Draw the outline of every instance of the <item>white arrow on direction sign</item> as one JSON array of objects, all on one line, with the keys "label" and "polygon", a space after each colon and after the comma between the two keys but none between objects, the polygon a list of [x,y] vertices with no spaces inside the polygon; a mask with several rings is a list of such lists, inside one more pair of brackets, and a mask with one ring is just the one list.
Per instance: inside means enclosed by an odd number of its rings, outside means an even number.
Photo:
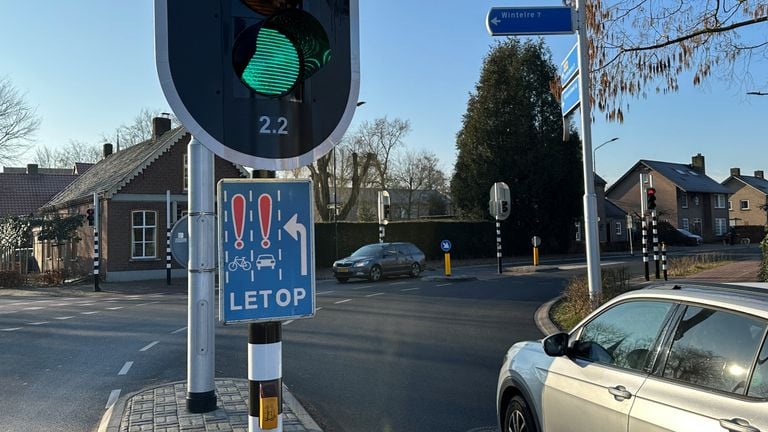
[{"label": "white arrow on direction sign", "polygon": [[283,227],[290,236],[295,240],[298,240],[299,233],[301,235],[300,254],[300,271],[302,276],[308,275],[307,262],[307,249],[306,228],[304,225],[297,222],[298,214],[294,214],[287,223]]},{"label": "white arrow on direction sign", "polygon": [[495,25],[498,25],[501,21],[498,17],[494,17],[494,18],[490,20],[491,23]]}]

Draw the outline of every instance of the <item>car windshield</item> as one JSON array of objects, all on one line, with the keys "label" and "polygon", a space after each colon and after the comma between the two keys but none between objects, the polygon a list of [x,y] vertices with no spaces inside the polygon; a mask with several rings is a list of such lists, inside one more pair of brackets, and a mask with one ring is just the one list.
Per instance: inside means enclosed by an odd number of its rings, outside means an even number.
[{"label": "car windshield", "polygon": [[360,248],[351,255],[352,257],[375,256],[381,252],[381,245],[367,245]]}]

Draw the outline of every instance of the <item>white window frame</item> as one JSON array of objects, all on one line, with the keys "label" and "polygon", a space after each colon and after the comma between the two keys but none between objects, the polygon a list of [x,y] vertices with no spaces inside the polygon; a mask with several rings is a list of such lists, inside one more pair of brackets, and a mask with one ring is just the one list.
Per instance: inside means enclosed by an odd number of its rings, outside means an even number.
[{"label": "white window frame", "polygon": [[740,200],[740,210],[750,210],[750,205],[749,200]]},{"label": "white window frame", "polygon": [[717,209],[722,209],[726,208],[726,198],[725,194],[716,194],[714,195],[715,201],[715,206],[713,206]]},{"label": "white window frame", "polygon": [[685,230],[690,231],[690,223],[689,218],[682,218],[681,223],[681,228]]},{"label": "white window frame", "polygon": [[[158,212],[153,210],[133,210],[131,213],[131,242],[130,246],[131,250],[131,259],[152,259],[157,258],[158,251],[157,246],[157,235],[158,231],[157,227],[158,217]],[[141,212],[142,216],[142,225],[134,225],[134,215]],[[139,241],[135,240],[135,230],[140,228],[143,232],[143,240]],[[147,225],[147,214],[154,214],[155,225]],[[146,249],[149,244],[154,245],[154,255],[147,255]],[[135,255],[135,245],[141,244],[142,255]],[[147,235],[147,231],[151,229],[154,233],[150,236]]]},{"label": "white window frame", "polygon": [[728,231],[728,219],[724,218],[715,218],[714,230],[716,236],[721,236],[725,235]]},{"label": "white window frame", "polygon": [[681,203],[681,208],[687,209],[689,206],[687,193],[683,193],[681,197],[682,198]]},{"label": "white window frame", "polygon": [[622,222],[617,222],[619,221],[615,222],[615,233],[617,236],[621,236],[623,235]]}]

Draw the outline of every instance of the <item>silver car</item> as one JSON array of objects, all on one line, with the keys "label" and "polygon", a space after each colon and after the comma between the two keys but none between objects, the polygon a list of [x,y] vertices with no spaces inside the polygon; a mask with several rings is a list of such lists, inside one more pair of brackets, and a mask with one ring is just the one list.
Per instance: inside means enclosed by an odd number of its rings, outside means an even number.
[{"label": "silver car", "polygon": [[634,291],[615,298],[595,311],[568,333],[553,334],[542,341],[519,342],[510,348],[504,359],[497,386],[497,412],[501,430],[505,432],[653,431],[738,432],[768,431],[768,345],[765,338],[768,325],[768,288],[720,285],[697,285],[679,284]]},{"label": "silver car", "polygon": [[334,262],[333,267],[334,276],[341,284],[352,278],[365,278],[373,281],[377,281],[386,276],[397,275],[408,275],[412,277],[418,277],[425,267],[425,254],[412,243],[404,242],[394,243],[376,243],[363,246],[356,251],[350,256]]}]

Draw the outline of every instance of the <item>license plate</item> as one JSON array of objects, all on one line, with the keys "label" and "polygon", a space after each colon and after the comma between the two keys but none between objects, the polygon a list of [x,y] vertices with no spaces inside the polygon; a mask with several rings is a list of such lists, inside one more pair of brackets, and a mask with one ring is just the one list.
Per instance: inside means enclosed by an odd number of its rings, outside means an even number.
[{"label": "license plate", "polygon": [[349,270],[349,268],[347,268],[341,267],[343,268],[339,268],[338,267],[337,272],[342,273],[348,272]]}]

